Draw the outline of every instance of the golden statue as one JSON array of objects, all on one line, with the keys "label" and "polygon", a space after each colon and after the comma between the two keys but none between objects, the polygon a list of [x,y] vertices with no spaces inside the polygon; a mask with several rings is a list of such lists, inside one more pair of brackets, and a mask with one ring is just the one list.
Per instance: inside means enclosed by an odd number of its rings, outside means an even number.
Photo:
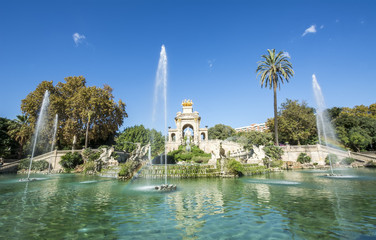
[{"label": "golden statue", "polygon": [[182,103],[182,106],[192,106],[193,104],[192,100],[187,99],[189,100],[185,99]]}]

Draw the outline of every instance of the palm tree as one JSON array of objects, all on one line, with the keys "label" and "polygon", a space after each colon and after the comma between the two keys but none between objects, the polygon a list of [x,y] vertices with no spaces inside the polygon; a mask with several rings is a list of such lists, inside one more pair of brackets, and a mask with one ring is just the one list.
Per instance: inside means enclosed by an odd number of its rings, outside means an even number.
[{"label": "palm tree", "polygon": [[256,70],[257,76],[261,75],[260,78],[261,87],[265,86],[266,88],[269,85],[270,90],[273,86],[274,96],[274,115],[275,145],[279,145],[278,138],[278,133],[277,110],[277,85],[280,90],[280,85],[284,83],[283,80],[285,79],[287,83],[294,74],[294,72],[292,68],[292,64],[288,61],[289,56],[288,56],[282,51],[277,54],[275,53],[275,49],[268,49],[268,55],[262,55],[263,60],[258,62],[258,66]]},{"label": "palm tree", "polygon": [[18,157],[20,158],[22,154],[23,148],[24,146],[30,138],[31,136],[31,129],[28,116],[24,115],[17,115],[17,118],[12,123],[8,132],[9,135],[15,140],[19,143],[20,147],[18,154],[19,155]]}]

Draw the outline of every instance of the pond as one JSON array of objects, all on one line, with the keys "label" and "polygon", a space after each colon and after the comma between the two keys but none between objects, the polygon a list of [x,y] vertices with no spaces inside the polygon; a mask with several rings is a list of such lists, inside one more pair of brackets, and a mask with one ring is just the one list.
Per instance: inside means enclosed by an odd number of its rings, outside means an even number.
[{"label": "pond", "polygon": [[193,239],[315,239],[319,238],[330,239],[365,239],[376,238],[376,171],[372,169],[350,169],[341,171],[342,177],[332,178],[325,177],[326,171],[293,171],[273,173],[254,177],[244,177],[236,179],[207,178],[203,179],[170,179],[169,183],[177,184],[178,191],[163,193],[152,190],[153,185],[164,183],[164,179],[136,179],[130,182],[125,182],[104,178],[71,174],[51,175],[32,175],[39,181],[27,182],[17,182],[26,175],[0,175],[0,235],[5,239]]}]

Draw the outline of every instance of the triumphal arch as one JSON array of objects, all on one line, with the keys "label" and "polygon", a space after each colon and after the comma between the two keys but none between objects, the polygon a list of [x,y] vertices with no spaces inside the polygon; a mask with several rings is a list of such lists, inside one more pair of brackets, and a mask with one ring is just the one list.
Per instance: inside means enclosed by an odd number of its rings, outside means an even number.
[{"label": "triumphal arch", "polygon": [[208,141],[208,127],[200,128],[201,117],[197,111],[193,111],[193,104],[192,100],[184,100],[182,103],[182,112],[177,112],[175,119],[176,128],[174,129],[169,128],[168,133],[168,143],[166,144],[166,148],[167,152],[178,149],[179,145],[185,144],[185,135],[188,130],[191,131],[191,141],[194,145],[198,146],[202,145],[201,143]]}]

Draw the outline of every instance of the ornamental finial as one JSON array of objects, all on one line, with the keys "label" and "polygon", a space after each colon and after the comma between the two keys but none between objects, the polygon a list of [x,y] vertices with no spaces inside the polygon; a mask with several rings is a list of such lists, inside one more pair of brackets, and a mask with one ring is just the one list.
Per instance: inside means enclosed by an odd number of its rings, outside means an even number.
[{"label": "ornamental finial", "polygon": [[189,100],[185,99],[182,103],[182,106],[192,106],[193,104],[192,100],[187,99]]}]

